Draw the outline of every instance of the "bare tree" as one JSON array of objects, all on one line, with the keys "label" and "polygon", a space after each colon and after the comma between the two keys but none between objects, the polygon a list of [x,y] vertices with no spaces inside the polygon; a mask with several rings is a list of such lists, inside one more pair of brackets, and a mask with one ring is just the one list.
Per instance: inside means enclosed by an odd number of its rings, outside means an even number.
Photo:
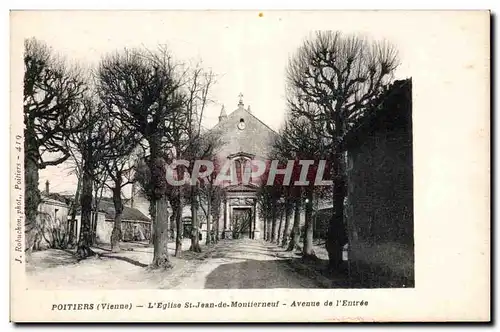
[{"label": "bare tree", "polygon": [[286,247],[288,244],[290,240],[291,231],[290,224],[292,214],[293,204],[293,198],[290,193],[289,189],[288,187],[286,191],[284,194],[285,199],[284,208],[284,220],[285,222],[283,228],[283,234],[281,242],[281,247]]},{"label": "bare tree", "polygon": [[220,207],[222,199],[223,191],[221,187],[215,184],[216,176],[218,175],[214,171],[203,183],[200,187],[200,189],[202,200],[207,206],[204,210],[206,215],[207,223],[207,231],[206,244],[209,245],[218,241],[219,220],[220,216]]},{"label": "bare tree", "polygon": [[95,204],[94,191],[98,193],[103,191],[96,186],[96,182],[102,181],[103,171],[102,165],[108,160],[119,157],[118,149],[115,146],[121,143],[114,133],[114,129],[110,124],[110,120],[111,114],[109,114],[103,104],[96,98],[95,94],[89,94],[81,103],[80,108],[70,122],[85,124],[85,130],[68,135],[68,143],[81,157],[81,193],[80,197],[81,217],[80,234],[78,242],[77,254],[81,259],[95,254],[91,249],[94,242],[93,220],[92,215],[98,213]]},{"label": "bare tree", "polygon": [[[398,64],[397,52],[388,42],[372,42],[356,36],[344,36],[340,32],[322,31],[307,39],[290,60],[287,69],[288,93],[288,103],[291,111],[308,119],[317,132],[330,142],[332,168],[334,176],[333,195],[334,215],[330,224],[329,235],[326,244],[331,268],[338,268],[342,262],[342,248],[344,244],[337,236],[339,227],[344,227],[343,216],[343,208],[346,189],[345,176],[344,153],[341,148],[342,141],[354,122],[368,110],[370,105],[385,89],[392,79],[392,75]],[[309,107],[304,107],[304,103],[308,103]]]},{"label": "bare tree", "polygon": [[294,197],[293,214],[293,224],[289,242],[288,244],[287,251],[292,251],[296,249],[298,249],[299,245],[300,237],[300,214],[302,210],[302,200],[300,196],[300,195]]},{"label": "bare tree", "polygon": [[[212,187],[211,181],[215,180],[206,178],[204,179],[192,179],[190,196],[193,228],[191,236],[191,243],[190,250],[196,252],[201,252],[201,248],[199,243],[200,225],[198,218],[198,214],[200,191],[200,186]],[[209,160],[213,159],[214,152],[218,147],[220,142],[219,137],[215,132],[209,132],[204,135],[198,136],[194,142],[193,140],[187,155],[192,155],[191,162],[191,174],[193,174],[194,161],[198,159],[199,160],[207,159]],[[212,200],[210,196],[210,200],[207,200],[209,211],[207,214],[207,222],[212,220],[212,210],[211,208]],[[202,172],[205,170],[199,170]]]},{"label": "bare tree", "polygon": [[[175,255],[177,257],[182,257],[182,241],[184,237],[183,212],[185,204],[187,191],[185,186],[179,186],[171,189],[171,196],[170,200],[174,215],[173,220],[175,223],[175,244],[176,242]],[[183,175],[182,170],[178,173]]]},{"label": "bare tree", "polygon": [[114,208],[115,212],[114,219],[114,224],[110,239],[112,252],[119,252],[120,248],[119,243],[122,239],[122,234],[121,225],[124,206],[123,205],[122,196],[124,187],[134,182],[134,171],[136,167],[136,156],[133,152],[137,147],[139,143],[139,137],[135,132],[131,131],[116,117],[107,119],[110,132],[114,139],[114,144],[111,145],[109,151],[113,158],[105,158],[102,164],[106,178],[112,182],[104,181],[103,183],[112,193]]},{"label": "bare tree", "polygon": [[[188,122],[188,112],[184,106],[174,116],[170,117],[169,131],[170,143],[170,149],[167,150],[167,161],[171,163],[176,160],[185,159],[184,155],[189,145],[189,140],[188,133],[190,125]],[[173,213],[172,222],[175,224],[170,228],[175,230],[175,257],[181,257],[182,253],[182,243],[184,235],[184,227],[182,217],[184,207],[189,191],[187,185],[179,186],[173,186],[167,183],[166,191]],[[177,167],[172,171],[177,179],[184,179],[185,175],[188,170],[184,165],[177,165]]]},{"label": "bare tree", "polygon": [[[318,194],[324,190],[324,187],[315,187],[314,184],[320,160],[328,159],[329,155],[329,145],[327,140],[316,132],[310,121],[304,116],[291,113],[288,118],[281,132],[280,138],[276,141],[273,147],[273,154],[278,158],[283,160],[290,159],[295,160],[291,183],[291,186],[283,186],[283,193],[285,200],[285,214],[287,209],[291,208],[292,202],[299,204],[297,213],[300,213],[300,201],[304,199],[305,217],[305,227],[303,237],[303,257],[309,257],[314,256],[313,245],[314,224],[312,219],[313,217],[313,205]],[[293,250],[298,243],[298,238],[299,216],[293,220],[298,224],[294,224],[292,243],[288,249]],[[306,181],[310,184],[303,184],[295,185],[295,181]],[[300,164],[300,160],[309,161],[313,164]],[[307,107],[307,101],[301,107]],[[302,173],[306,176],[302,179]],[[307,167],[307,171],[303,167]],[[288,200],[288,207],[286,202]]]},{"label": "bare tree", "polygon": [[[201,124],[207,106],[211,101],[209,97],[210,92],[216,82],[214,73],[211,71],[205,71],[199,64],[187,72],[189,73],[185,88],[185,120],[186,122],[184,127],[186,140],[185,148],[181,152],[183,158],[190,161],[190,172],[192,173],[195,160],[200,159],[210,159],[214,151],[219,145],[218,135],[213,132],[203,133]],[[199,241],[200,224],[198,218],[199,198],[200,182],[197,178],[191,184],[191,190],[190,194],[192,218],[191,251],[201,252]]]},{"label": "bare tree", "polygon": [[259,203],[260,209],[260,214],[264,219],[265,226],[264,237],[265,240],[271,242],[276,242],[277,238],[278,225],[277,221],[278,215],[277,211],[278,207],[278,202],[281,196],[282,187],[276,184],[272,186],[266,185],[267,179],[268,174],[266,172],[261,178],[262,182],[257,192],[257,199]]},{"label": "bare tree", "polygon": [[[294,180],[298,179],[297,172],[300,172],[298,163],[295,162],[292,177],[292,181],[289,186],[284,186],[282,189],[282,196],[284,200],[285,210],[284,209],[285,217],[285,221],[281,246],[286,246],[290,240],[292,234],[294,235],[293,231],[296,227],[298,234],[300,218],[297,218],[297,223],[291,230],[290,225],[290,221],[293,210],[293,207],[298,196],[300,199],[300,187],[294,186]],[[287,163],[288,160],[294,160],[296,157],[296,147],[292,145],[289,141],[291,139],[290,135],[292,130],[291,126],[293,125],[288,119],[280,131],[280,134],[273,144],[272,151],[272,159],[276,159],[283,163]],[[298,236],[296,244],[298,245]]]},{"label": "bare tree", "polygon": [[150,181],[150,203],[155,207],[154,226],[154,256],[151,266],[167,268],[171,267],[168,250],[169,228],[168,202],[166,195],[167,186],[166,177],[166,159],[167,151],[171,146],[170,127],[171,119],[181,112],[184,105],[184,97],[180,89],[184,81],[180,66],[175,63],[171,55],[165,47],[159,47],[157,51],[152,51],[135,49],[131,50],[127,49],[107,56],[102,59],[98,72],[98,84],[101,98],[114,115],[133,130],[140,134],[142,139],[147,143],[148,154],[146,160],[149,169]]},{"label": "bare tree", "polygon": [[151,182],[151,175],[149,166],[143,153],[139,152],[136,159],[136,163],[133,178],[134,183],[139,184],[139,193],[146,197],[150,203],[149,206],[149,211],[151,218],[150,232],[150,236],[149,243],[153,245],[154,236],[154,232],[156,216],[156,206],[152,203],[153,199],[153,194]]},{"label": "bare tree", "polygon": [[[97,229],[98,219],[100,207],[100,203],[102,200],[104,194],[104,190],[109,176],[103,169],[95,172],[96,174],[94,178],[93,191],[93,197],[92,210],[93,210],[91,222],[91,228],[92,244],[96,244],[97,238]],[[105,164],[105,160],[101,159],[102,163],[99,167],[103,166]],[[110,145],[108,149],[112,149],[112,145]]]},{"label": "bare tree", "polygon": [[277,235],[276,243],[279,244],[281,243],[282,239],[282,234],[284,223],[283,225],[284,213],[284,205],[285,207],[284,200],[278,206],[278,215],[279,221]]},{"label": "bare tree", "polygon": [[82,167],[81,160],[80,156],[77,156],[76,151],[68,146],[69,151],[71,156],[69,160],[73,165],[70,168],[68,175],[75,175],[77,178],[77,187],[73,198],[70,203],[68,223],[69,233],[68,243],[72,248],[75,244],[76,230],[77,223],[76,222],[76,217],[78,210],[81,191],[82,183]]},{"label": "bare tree", "polygon": [[78,69],[68,67],[63,60],[57,58],[49,47],[42,42],[35,39],[26,39],[24,45],[24,94],[23,99],[24,121],[25,128],[24,132],[25,200],[26,250],[29,257],[34,243],[34,229],[36,221],[37,209],[40,202],[39,181],[39,170],[53,165],[57,165],[63,162],[69,157],[69,153],[64,144],[67,134],[81,130],[83,125],[73,123],[69,121],[85,92],[86,86],[82,74]]}]

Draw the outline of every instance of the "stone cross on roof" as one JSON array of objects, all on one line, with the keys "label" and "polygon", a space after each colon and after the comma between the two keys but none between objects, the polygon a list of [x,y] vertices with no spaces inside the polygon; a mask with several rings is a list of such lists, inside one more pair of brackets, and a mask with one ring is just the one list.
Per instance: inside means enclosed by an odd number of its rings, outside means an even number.
[{"label": "stone cross on roof", "polygon": [[239,101],[238,106],[244,106],[243,99],[243,94],[241,93],[237,96],[240,98]]}]

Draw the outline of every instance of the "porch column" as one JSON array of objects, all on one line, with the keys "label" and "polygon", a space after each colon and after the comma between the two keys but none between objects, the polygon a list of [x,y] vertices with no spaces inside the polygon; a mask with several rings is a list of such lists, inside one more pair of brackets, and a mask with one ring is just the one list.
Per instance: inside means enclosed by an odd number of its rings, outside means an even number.
[{"label": "porch column", "polygon": [[231,239],[230,222],[230,211],[229,200],[230,199],[226,198],[225,205],[224,223],[223,238],[226,239]]},{"label": "porch column", "polygon": [[227,230],[228,221],[229,217],[229,210],[228,203],[228,199],[226,198],[224,202],[224,231]]},{"label": "porch column", "polygon": [[253,239],[260,239],[260,226],[257,225],[260,225],[260,218],[258,208],[258,204],[256,200],[255,199],[254,208],[254,212],[255,210],[254,217],[254,218]]}]

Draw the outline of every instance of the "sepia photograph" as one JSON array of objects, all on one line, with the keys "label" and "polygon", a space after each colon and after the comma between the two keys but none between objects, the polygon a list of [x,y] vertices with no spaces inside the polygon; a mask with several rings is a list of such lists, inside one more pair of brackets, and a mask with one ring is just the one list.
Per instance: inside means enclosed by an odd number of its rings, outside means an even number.
[{"label": "sepia photograph", "polygon": [[[385,307],[362,294],[400,294],[415,299],[420,291],[438,292],[426,286],[439,261],[425,259],[442,253],[432,244],[446,226],[440,212],[419,224],[416,193],[437,175],[418,171],[428,167],[444,167],[446,157],[429,151],[427,158],[417,151],[441,144],[429,138],[438,132],[422,117],[433,117],[425,102],[419,103],[414,85],[432,87],[433,69],[418,66],[436,54],[426,48],[427,35],[471,40],[481,33],[473,55],[476,69],[489,67],[489,18],[487,12],[421,12],[207,11],[12,11],[11,16],[12,41],[11,66],[12,101],[11,164],[14,176],[11,188],[11,263],[21,277],[11,274],[11,287],[17,283],[23,296],[10,299],[15,307],[22,307],[32,292],[31,310],[46,312],[46,317],[24,311],[17,319],[80,320],[119,320],[126,315],[135,320],[144,312],[179,310],[179,320],[205,309],[203,320],[230,315],[221,308],[241,311],[251,321],[266,320],[250,310],[287,310],[278,320],[396,321],[409,319],[389,312],[379,316],[375,307]],[[472,241],[481,242],[480,278],[489,278],[488,210],[479,201],[472,209],[480,209]],[[487,132],[474,147],[482,152],[489,141],[489,110],[485,93],[475,123]],[[431,24],[457,24],[462,32],[417,31],[415,24],[427,18]],[[481,309],[490,300],[482,282],[475,290]],[[441,194],[424,194],[422,211],[440,200]],[[147,295],[139,300],[112,292],[117,290]],[[480,156],[483,175],[489,175],[487,153]],[[476,183],[483,196],[490,185],[485,181]],[[478,89],[489,90],[488,76],[484,79]],[[76,300],[79,293],[96,299]],[[484,309],[469,319],[484,318]],[[467,123],[459,119],[454,124],[463,129]],[[463,228],[454,235],[460,238],[468,231]],[[297,310],[309,309],[309,319]],[[443,222],[431,232],[430,224]],[[427,253],[419,255],[418,245]],[[146,320],[163,320],[155,316]]]}]

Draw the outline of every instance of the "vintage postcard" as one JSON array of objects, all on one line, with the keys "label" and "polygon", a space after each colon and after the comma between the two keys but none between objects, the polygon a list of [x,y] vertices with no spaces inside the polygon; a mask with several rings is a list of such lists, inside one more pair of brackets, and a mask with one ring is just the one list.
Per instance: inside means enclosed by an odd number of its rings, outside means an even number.
[{"label": "vintage postcard", "polygon": [[11,182],[10,255],[11,320],[15,322],[411,322],[462,321],[489,322],[490,318],[490,12],[484,11],[11,11]]}]

